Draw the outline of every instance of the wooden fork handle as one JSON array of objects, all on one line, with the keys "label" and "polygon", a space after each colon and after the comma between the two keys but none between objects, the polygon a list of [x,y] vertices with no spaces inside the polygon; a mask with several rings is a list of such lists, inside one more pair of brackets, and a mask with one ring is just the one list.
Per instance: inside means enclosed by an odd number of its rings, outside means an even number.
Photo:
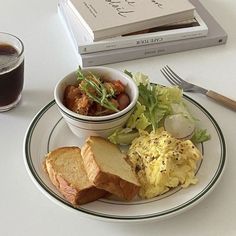
[{"label": "wooden fork handle", "polygon": [[218,93],[211,90],[210,90],[205,94],[209,97],[213,99],[217,102],[235,111],[236,111],[236,101],[229,98]]}]

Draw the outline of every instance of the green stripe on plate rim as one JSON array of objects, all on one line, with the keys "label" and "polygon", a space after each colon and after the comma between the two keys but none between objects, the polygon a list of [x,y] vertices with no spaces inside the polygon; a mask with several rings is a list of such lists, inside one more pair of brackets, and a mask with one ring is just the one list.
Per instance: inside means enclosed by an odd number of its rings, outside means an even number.
[{"label": "green stripe on plate rim", "polygon": [[133,112],[131,111],[135,108],[134,107],[130,110],[129,110],[120,116],[118,117],[112,118],[108,118],[104,120],[97,121],[95,120],[91,120],[89,121],[85,119],[79,118],[69,114],[70,113],[67,113],[58,106],[57,106],[60,111],[61,112],[66,116],[67,116],[71,119],[75,121],[79,121],[78,120],[82,123],[98,123],[103,124],[107,123],[111,121],[119,120],[122,117],[126,115],[128,114],[126,113]]},{"label": "green stripe on plate rim", "polygon": [[215,120],[209,112],[202,106],[197,102],[191,98],[184,94],[184,98],[196,106],[207,116],[214,126],[217,132],[220,141],[221,147],[221,153],[220,162],[215,174],[211,180],[205,188],[198,194],[194,197],[188,201],[178,206],[168,210],[157,213],[149,214],[145,215],[129,216],[120,216],[109,214],[105,214],[96,212],[86,209],[82,207],[77,207],[73,206],[64,199],[50,190],[46,184],[41,179],[36,172],[31,159],[31,155],[30,144],[32,135],[37,124],[41,118],[52,106],[56,105],[54,100],[52,101],[40,110],[31,123],[27,132],[24,145],[25,155],[26,161],[31,173],[41,188],[43,190],[60,202],[71,208],[93,216],[116,220],[125,220],[130,221],[150,219],[155,219],[163,217],[173,213],[177,213],[187,207],[197,202],[202,197],[211,190],[214,185],[219,179],[224,168],[226,160],[226,147],[224,138],[221,130],[219,126]]}]

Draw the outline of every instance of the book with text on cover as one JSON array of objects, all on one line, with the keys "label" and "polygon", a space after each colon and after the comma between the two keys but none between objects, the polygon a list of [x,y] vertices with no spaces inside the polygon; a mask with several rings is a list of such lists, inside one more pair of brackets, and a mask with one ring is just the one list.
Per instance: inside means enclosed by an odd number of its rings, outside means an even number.
[{"label": "book with text on cover", "polygon": [[129,60],[144,58],[179,52],[189,50],[203,48],[213,46],[222,45],[227,42],[227,34],[225,31],[209,12],[205,8],[200,2],[199,0],[190,0],[195,6],[197,11],[201,17],[208,27],[208,35],[203,37],[199,37],[190,39],[186,39],[156,44],[146,45],[138,47],[133,47],[121,49],[117,49],[100,52],[91,53],[87,54],[82,54],[81,58],[83,66],[88,66],[101,65]]},{"label": "book with text on cover", "polygon": [[131,47],[151,44],[184,39],[188,38],[192,38],[206,36],[208,32],[208,27],[195,10],[194,15],[194,19],[178,22],[170,24],[163,26],[156,27],[143,31],[130,34],[107,39],[94,42],[87,32],[83,27],[81,23],[75,15],[68,6],[66,0],[60,0],[58,4],[59,9],[68,29],[70,34],[73,39],[74,37],[74,42],[79,53],[83,54],[102,51],[114,49]]},{"label": "book with text on cover", "polygon": [[187,0],[98,0],[67,0],[69,5],[88,32],[93,40],[95,41],[103,39],[122,35],[142,30],[159,26],[189,19],[193,19],[194,15],[194,6]]}]

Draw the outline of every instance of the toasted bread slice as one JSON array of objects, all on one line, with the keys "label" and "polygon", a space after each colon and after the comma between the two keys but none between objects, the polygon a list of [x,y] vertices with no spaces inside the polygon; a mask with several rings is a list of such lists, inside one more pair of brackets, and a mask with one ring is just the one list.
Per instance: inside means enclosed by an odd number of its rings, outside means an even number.
[{"label": "toasted bread slice", "polygon": [[134,198],[138,192],[140,187],[139,183],[129,164],[125,160],[125,155],[121,153],[118,147],[107,140],[103,138],[99,137],[92,136],[87,139],[85,144],[81,149],[81,153],[84,163],[85,168],[89,179],[97,187],[105,190],[121,198],[126,200],[130,200]]},{"label": "toasted bread slice", "polygon": [[78,205],[84,204],[95,200],[105,195],[106,191],[96,188],[89,180],[85,171],[81,154],[80,148],[76,147],[61,147],[63,148],[58,148],[51,152],[46,155],[45,164],[45,168],[48,174],[50,179],[55,186],[59,191],[69,202],[73,204]]}]

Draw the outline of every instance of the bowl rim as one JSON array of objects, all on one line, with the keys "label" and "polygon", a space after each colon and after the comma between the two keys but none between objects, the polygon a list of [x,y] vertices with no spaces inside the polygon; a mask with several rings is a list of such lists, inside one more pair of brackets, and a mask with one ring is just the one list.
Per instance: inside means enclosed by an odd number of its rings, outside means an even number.
[{"label": "bowl rim", "polygon": [[83,67],[82,70],[98,70],[96,69],[103,70],[118,73],[124,77],[130,85],[131,86],[131,90],[134,92],[134,96],[132,100],[128,106],[124,109],[118,112],[109,115],[101,116],[88,116],[79,114],[72,111],[65,106],[59,98],[59,91],[60,85],[70,78],[73,74],[75,74],[76,70],[73,71],[68,74],[58,81],[54,89],[54,98],[56,103],[59,108],[60,111],[65,115],[75,120],[94,122],[104,121],[111,120],[116,120],[124,116],[130,112],[135,106],[137,102],[139,94],[138,88],[134,81],[127,75],[123,72],[119,70],[108,67],[100,66],[96,66],[92,67]]}]

